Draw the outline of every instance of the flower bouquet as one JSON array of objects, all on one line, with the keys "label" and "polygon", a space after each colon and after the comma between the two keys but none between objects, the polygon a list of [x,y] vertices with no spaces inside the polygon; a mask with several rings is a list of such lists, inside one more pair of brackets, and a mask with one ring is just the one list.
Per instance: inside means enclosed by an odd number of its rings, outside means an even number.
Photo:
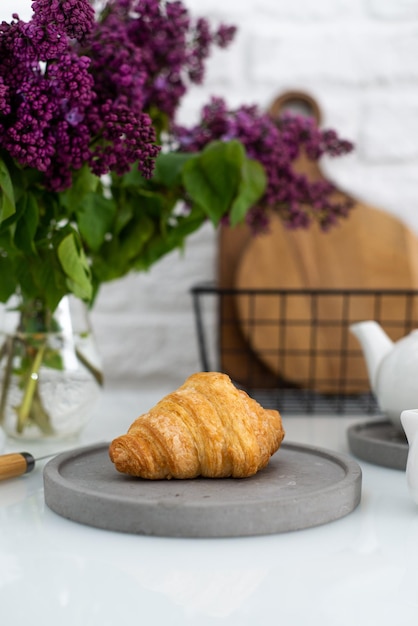
[{"label": "flower bouquet", "polygon": [[[204,108],[199,123],[189,128],[176,124],[176,114],[190,85],[202,83],[207,58],[214,46],[226,48],[233,39],[235,27],[223,25],[213,29],[205,18],[193,19],[182,2],[155,0],[109,0],[95,9],[88,0],[34,0],[32,17],[27,23],[14,14],[10,22],[0,24],[0,300],[19,318],[13,335],[0,334],[0,423],[15,419],[15,432],[55,433],[41,388],[42,375],[65,368],[62,350],[47,343],[46,334],[61,332],[69,326],[68,316],[58,312],[68,296],[91,307],[102,283],[122,277],[129,272],[146,270],[171,250],[183,246],[188,236],[209,219],[215,227],[222,221],[234,225],[247,220],[255,233],[267,229],[269,212],[276,210],[290,227],[306,227],[315,219],[326,229],[348,213],[349,206],[332,202],[332,186],[307,180],[292,168],[301,148],[315,161],[325,153],[336,155],[351,151],[351,143],[339,140],[334,131],[320,131],[311,119],[286,115],[277,121],[250,105],[229,111],[223,99],[213,98]],[[74,359],[100,383],[99,368],[77,348]],[[10,347],[19,344],[19,355]]]}]

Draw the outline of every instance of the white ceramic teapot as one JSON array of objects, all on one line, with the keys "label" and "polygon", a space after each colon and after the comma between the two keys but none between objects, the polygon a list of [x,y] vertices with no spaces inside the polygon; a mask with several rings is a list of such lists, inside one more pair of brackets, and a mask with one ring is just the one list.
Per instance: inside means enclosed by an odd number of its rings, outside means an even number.
[{"label": "white ceramic teapot", "polygon": [[406,470],[407,482],[410,494],[413,500],[418,504],[418,409],[411,409],[402,411],[400,419],[408,441],[409,447]]},{"label": "white ceramic teapot", "polygon": [[366,362],[371,389],[375,395],[380,408],[397,428],[402,428],[400,417],[402,411],[414,407],[418,407],[418,330],[414,330],[408,335],[396,342],[392,341],[377,322],[369,320],[350,325],[350,329],[360,342]]}]

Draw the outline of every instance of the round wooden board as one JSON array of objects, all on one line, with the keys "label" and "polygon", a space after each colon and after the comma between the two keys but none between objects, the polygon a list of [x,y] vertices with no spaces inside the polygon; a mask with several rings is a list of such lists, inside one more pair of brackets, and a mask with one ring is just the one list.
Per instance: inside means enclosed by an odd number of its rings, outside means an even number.
[{"label": "round wooden board", "polygon": [[[307,230],[287,230],[277,216],[272,217],[270,234],[252,238],[245,248],[237,265],[234,285],[237,290],[284,289],[418,289],[418,239],[401,221],[386,212],[358,203],[347,219],[326,234],[315,225]],[[312,300],[309,295],[286,298],[286,326],[279,327],[279,319],[284,320],[279,299],[268,295],[251,298],[247,295],[238,293],[236,297],[237,315],[241,329],[248,342],[265,365],[281,377],[306,387],[308,379],[312,379],[312,367],[315,373],[315,390],[325,393],[335,393],[337,382],[343,374],[349,383],[344,390],[347,394],[369,390],[368,378],[357,340],[347,331],[348,324],[356,321],[375,318],[374,298],[365,296],[353,299],[349,310],[343,310],[345,300],[339,295],[319,298],[316,303],[316,310],[312,312]],[[382,299],[380,311],[382,321],[404,321],[405,308],[400,299],[392,296]],[[316,333],[315,345],[312,347],[312,315],[321,321]],[[348,350],[359,354],[342,359],[341,353]],[[277,356],[281,348],[286,350],[285,361]],[[345,329],[341,327],[340,321],[346,315],[347,321]],[[391,338],[395,340],[404,334],[400,323],[400,335]],[[311,357],[312,349],[315,353],[314,364]]]}]

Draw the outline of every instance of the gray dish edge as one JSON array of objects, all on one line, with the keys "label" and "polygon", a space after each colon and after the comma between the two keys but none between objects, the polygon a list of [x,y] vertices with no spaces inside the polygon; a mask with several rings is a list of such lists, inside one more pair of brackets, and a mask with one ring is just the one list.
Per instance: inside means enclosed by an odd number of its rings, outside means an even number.
[{"label": "gray dish edge", "polygon": [[273,534],[304,529],[334,521],[351,513],[358,505],[361,499],[362,476],[360,467],[355,460],[347,455],[316,447],[286,442],[283,448],[326,457],[344,469],[345,477],[332,486],[314,488],[312,493],[299,498],[289,497],[267,502],[261,512],[259,506],[251,511],[251,502],[246,506],[238,504],[221,506],[213,508],[209,518],[207,509],[192,505],[172,507],[163,504],[140,506],[131,502],[118,502],[102,493],[99,498],[94,490],[79,489],[60,474],[60,466],[78,456],[98,452],[102,448],[107,448],[108,444],[99,444],[64,453],[48,462],[44,470],[45,501],[49,508],[63,517],[87,525],[107,530],[136,534],[176,537],[231,537]]},{"label": "gray dish edge", "polygon": [[363,423],[350,426],[347,430],[347,437],[350,451],[358,458],[366,461],[372,464],[392,469],[405,471],[409,448],[407,443],[403,444],[389,440],[385,441],[370,434],[374,429],[386,427],[390,430],[390,424],[389,420],[380,420],[378,421],[368,421]]}]

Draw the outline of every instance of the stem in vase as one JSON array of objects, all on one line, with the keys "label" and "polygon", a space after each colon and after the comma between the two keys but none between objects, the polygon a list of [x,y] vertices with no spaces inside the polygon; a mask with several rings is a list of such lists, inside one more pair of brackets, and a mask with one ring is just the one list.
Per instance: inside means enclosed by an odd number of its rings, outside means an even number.
[{"label": "stem in vase", "polygon": [[8,337],[5,341],[2,347],[1,352],[1,359],[5,355],[7,355],[7,359],[5,368],[3,381],[1,390],[0,407],[0,424],[4,422],[6,403],[8,394],[12,371],[13,352],[14,346],[14,337]]},{"label": "stem in vase", "polygon": [[22,401],[20,405],[17,409],[17,425],[16,429],[19,434],[23,432],[25,427],[30,419],[37,423],[43,432],[52,433],[48,416],[42,404],[39,396],[38,385],[39,373],[43,360],[46,347],[46,338],[43,343],[36,351],[31,366],[27,372]]}]

